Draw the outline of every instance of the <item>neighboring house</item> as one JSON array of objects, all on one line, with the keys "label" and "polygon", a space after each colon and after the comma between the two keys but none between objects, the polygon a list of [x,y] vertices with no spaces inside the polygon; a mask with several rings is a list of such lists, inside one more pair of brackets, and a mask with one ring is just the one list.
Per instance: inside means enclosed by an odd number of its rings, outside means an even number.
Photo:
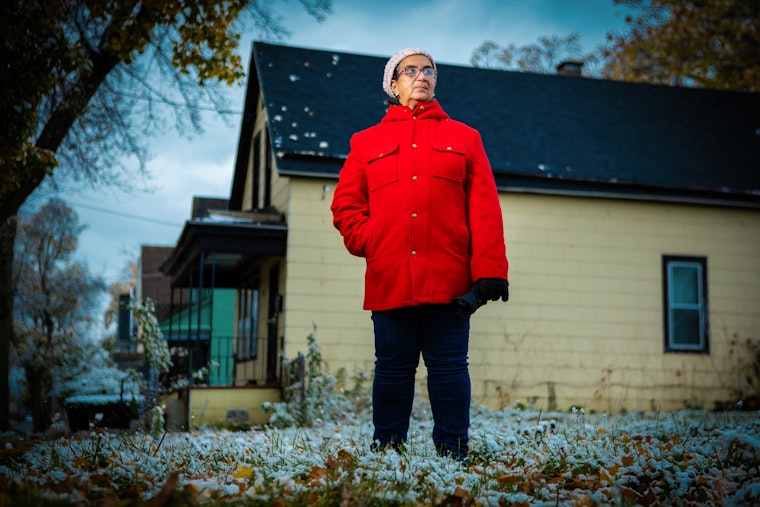
[{"label": "neighboring house", "polygon": [[138,274],[135,292],[137,297],[141,300],[151,299],[154,303],[156,319],[160,322],[169,317],[171,313],[171,296],[172,290],[169,278],[160,271],[160,265],[172,254],[173,246],[140,245],[140,256],[137,268]]},{"label": "neighboring house", "polygon": [[136,268],[136,287],[129,292],[119,295],[119,302],[117,336],[116,346],[112,356],[117,365],[123,369],[132,369],[143,371],[147,375],[148,370],[145,360],[145,355],[142,345],[135,339],[136,327],[129,305],[131,299],[135,297],[140,300],[152,299],[155,307],[155,317],[160,321],[169,316],[171,309],[170,298],[172,290],[169,278],[159,271],[160,266],[173,250],[172,246],[160,246],[140,245],[140,254]]},{"label": "neighboring house", "polygon": [[[173,365],[169,375],[169,383],[184,379],[196,382],[192,375],[213,362],[217,366],[205,377],[197,380],[209,385],[229,385],[233,378],[233,360],[232,356],[234,337],[232,310],[236,296],[234,290],[202,288],[190,290],[186,288],[172,289],[171,279],[160,271],[160,267],[171,255],[174,250],[173,246],[161,246],[141,245],[138,267],[138,277],[135,295],[140,301],[153,300],[156,318],[170,349]],[[214,210],[227,208],[227,199],[203,197],[193,197],[191,220],[207,220]]]},{"label": "neighboring house", "polygon": [[[213,386],[224,386],[231,385],[233,381],[234,308],[236,295],[234,290],[215,288],[192,292],[191,305],[160,323],[160,328],[166,340],[172,356],[172,367],[169,373],[169,384],[186,378],[191,384],[201,383]],[[208,375],[197,376],[203,368],[210,369]]]},{"label": "neighboring house", "polygon": [[[752,377],[760,336],[760,95],[623,83],[563,75],[545,75],[480,69],[440,64],[436,96],[450,115],[480,130],[500,193],[510,267],[510,302],[490,303],[473,315],[470,347],[473,401],[496,408],[520,403],[565,410],[574,405],[604,411],[643,409],[666,410],[728,402],[757,393],[760,379]],[[171,257],[161,266],[175,287],[236,289],[234,382],[276,385],[281,381],[280,356],[295,357],[315,324],[318,343],[331,371],[373,371],[373,336],[369,313],[362,310],[364,263],[346,252],[329,210],[337,175],[349,149],[350,135],[379,121],[386,108],[381,82],[385,58],[254,42],[245,107],[228,210],[209,219],[188,221]],[[424,392],[425,371],[422,362],[418,371],[419,389]]]}]

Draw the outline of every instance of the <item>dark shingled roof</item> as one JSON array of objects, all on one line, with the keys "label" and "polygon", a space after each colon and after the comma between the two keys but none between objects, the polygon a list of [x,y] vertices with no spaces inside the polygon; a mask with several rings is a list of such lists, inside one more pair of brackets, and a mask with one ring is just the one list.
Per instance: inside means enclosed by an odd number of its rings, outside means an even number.
[{"label": "dark shingled roof", "polygon": [[[681,88],[619,82],[562,75],[545,75],[440,64],[436,96],[450,116],[480,130],[499,188],[506,190],[547,192],[652,199],[679,200],[755,207],[760,206],[760,94]],[[381,83],[386,58],[255,42],[253,50],[245,110],[230,205],[241,204],[242,188],[258,94],[262,90],[272,144],[280,174],[336,177],[347,154],[351,135],[380,121],[387,106]]]}]

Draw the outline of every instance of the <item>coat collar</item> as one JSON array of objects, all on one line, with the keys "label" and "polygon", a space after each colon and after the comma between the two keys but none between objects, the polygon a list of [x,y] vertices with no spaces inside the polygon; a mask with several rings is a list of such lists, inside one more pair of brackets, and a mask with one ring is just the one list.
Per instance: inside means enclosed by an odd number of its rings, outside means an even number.
[{"label": "coat collar", "polygon": [[448,119],[449,117],[440,105],[438,101],[434,99],[433,101],[427,102],[420,102],[413,111],[408,106],[390,104],[385,116],[382,120],[383,122],[392,121],[402,121],[414,118],[421,119]]}]

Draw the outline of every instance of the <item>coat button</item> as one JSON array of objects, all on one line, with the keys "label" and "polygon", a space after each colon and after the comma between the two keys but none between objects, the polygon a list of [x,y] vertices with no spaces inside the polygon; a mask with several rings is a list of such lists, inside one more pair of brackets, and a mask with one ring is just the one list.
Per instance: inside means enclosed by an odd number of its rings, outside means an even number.
[{"label": "coat button", "polygon": [[414,142],[412,145],[413,148],[416,148],[417,146],[416,142],[415,144]]},{"label": "coat button", "polygon": [[415,181],[418,179],[416,175],[414,175],[413,177],[412,175],[412,180],[416,180]]},{"label": "coat button", "polygon": [[452,149],[449,145],[447,148],[447,151],[451,151]]},{"label": "coat button", "polygon": [[412,213],[412,218],[417,218],[417,214],[416,213]]},{"label": "coat button", "polygon": [[415,256],[417,253],[414,249],[411,253],[411,255]]}]

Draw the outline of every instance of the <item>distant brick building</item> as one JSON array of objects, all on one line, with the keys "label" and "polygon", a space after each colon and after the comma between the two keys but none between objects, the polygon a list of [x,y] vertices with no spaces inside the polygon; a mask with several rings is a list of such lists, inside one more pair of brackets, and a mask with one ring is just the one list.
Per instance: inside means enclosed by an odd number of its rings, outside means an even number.
[{"label": "distant brick building", "polygon": [[169,277],[160,272],[159,267],[171,254],[173,250],[173,246],[157,246],[141,245],[138,273],[137,297],[143,300],[149,298],[154,302],[157,320],[160,322],[170,316],[171,289]]}]

